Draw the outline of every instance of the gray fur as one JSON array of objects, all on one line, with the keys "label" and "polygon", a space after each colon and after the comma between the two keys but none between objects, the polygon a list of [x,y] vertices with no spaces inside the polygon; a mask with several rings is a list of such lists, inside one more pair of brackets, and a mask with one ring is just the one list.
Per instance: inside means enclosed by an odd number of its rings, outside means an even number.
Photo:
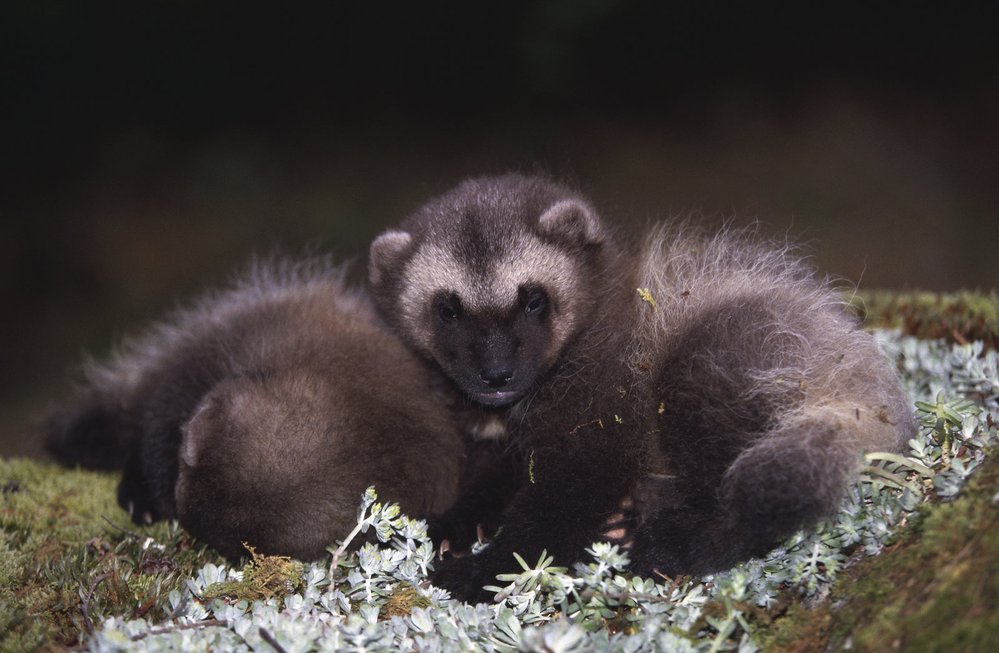
[{"label": "gray fur", "polygon": [[[689,507],[676,515],[690,516],[689,506],[705,506],[718,512],[718,519],[699,519],[703,540],[687,544],[665,566],[703,572],[765,550],[777,539],[834,511],[862,451],[901,451],[915,429],[912,413],[892,366],[846,308],[843,293],[819,278],[790,245],[762,241],[750,230],[727,230],[710,235],[681,223],[658,226],[645,238],[637,268],[637,287],[648,288],[656,308],[637,298],[638,314],[628,359],[639,391],[665,411],[655,419],[657,437],[661,438],[667,475],[676,480],[664,494]],[[656,526],[638,529],[636,563],[649,569],[659,562],[646,554],[655,550],[665,512],[652,521]],[[656,506],[639,517],[640,524],[661,507]]]},{"label": "gray fur", "polygon": [[[473,595],[513,550],[529,556],[545,547],[566,564],[601,534],[603,521],[627,495],[637,507],[628,534],[636,570],[678,573],[710,571],[763,551],[781,537],[832,512],[863,450],[900,450],[915,427],[892,366],[847,312],[838,293],[786,245],[763,242],[750,232],[729,230],[709,235],[678,223],[657,227],[639,241],[633,257],[623,257],[608,230],[581,194],[545,179],[512,175],[469,180],[416,212],[397,229],[374,241],[369,280],[383,313],[403,337],[450,380],[458,393],[493,407],[506,420],[512,449],[525,453],[519,465],[531,465],[531,482],[521,484],[501,520],[504,529],[484,555],[445,562],[436,580],[461,594]],[[517,336],[517,287],[543,287],[551,301],[543,328]],[[479,378],[496,350],[508,351],[514,342],[510,391],[489,395]],[[636,288],[648,289],[657,306],[643,300]],[[444,322],[433,311],[446,296]],[[451,304],[462,307],[460,318],[450,319]]]},{"label": "gray fur", "polygon": [[[290,261],[281,259],[256,264],[227,290],[209,294],[137,338],[127,340],[107,364],[90,363],[76,408],[51,421],[49,448],[65,463],[79,462],[77,443],[102,437],[116,444],[105,449],[129,452],[118,499],[138,518],[177,517],[185,528],[226,555],[239,557],[244,541],[263,552],[315,559],[353,526],[359,499],[367,485],[375,484],[382,499],[397,501],[412,515],[426,515],[446,509],[455,498],[461,457],[460,436],[444,405],[431,390],[426,370],[380,322],[366,296],[345,286],[342,271],[324,259]],[[83,433],[81,415],[103,414],[100,433]]]}]

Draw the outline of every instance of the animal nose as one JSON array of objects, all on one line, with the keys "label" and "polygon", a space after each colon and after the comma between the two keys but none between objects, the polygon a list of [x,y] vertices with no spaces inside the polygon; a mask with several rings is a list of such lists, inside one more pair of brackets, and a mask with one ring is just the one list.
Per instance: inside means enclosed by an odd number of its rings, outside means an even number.
[{"label": "animal nose", "polygon": [[513,377],[513,371],[505,367],[500,367],[496,368],[487,368],[480,371],[480,377],[490,388],[501,388],[507,385]]}]

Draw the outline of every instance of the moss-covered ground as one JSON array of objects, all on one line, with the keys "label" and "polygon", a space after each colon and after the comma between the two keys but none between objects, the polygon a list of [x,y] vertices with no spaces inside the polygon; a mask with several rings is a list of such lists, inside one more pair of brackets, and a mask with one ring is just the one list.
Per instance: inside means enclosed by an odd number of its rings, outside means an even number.
[{"label": "moss-covered ground", "polygon": [[941,338],[956,342],[963,343],[979,340],[992,349],[999,348],[999,295],[994,291],[989,293],[971,292],[938,293],[922,292],[901,293],[875,290],[859,292],[850,296],[852,306],[870,327],[901,329],[905,334],[923,338]]},{"label": "moss-covered ground", "polygon": [[[0,651],[62,650],[79,645],[96,622],[109,615],[166,619],[170,611],[168,595],[207,562],[223,562],[209,550],[194,545],[181,530],[167,523],[136,527],[114,501],[114,475],[64,469],[34,460],[0,461],[0,647]],[[756,630],[764,649],[783,653],[850,649],[857,651],[993,651],[999,629],[999,458],[991,457],[955,501],[925,505],[893,545],[876,557],[862,557],[838,578],[827,598],[809,601],[790,598],[769,614],[754,609]],[[256,556],[244,568],[243,580],[213,584],[205,597],[252,600],[283,595],[300,583],[301,565],[287,559]],[[407,596],[401,593],[389,614],[408,614]]]},{"label": "moss-covered ground", "polygon": [[209,552],[192,547],[184,533],[166,522],[138,530],[115,502],[115,475],[61,469],[54,465],[27,460],[0,460],[0,620],[0,650],[8,651],[63,647],[77,644],[93,625],[96,616],[112,613],[146,614],[157,605],[158,599],[212,556]]},{"label": "moss-covered ground", "polygon": [[765,629],[764,649],[783,653],[837,650],[869,651],[984,652],[997,650],[999,639],[999,460],[993,454],[954,501],[925,505],[893,545],[876,557],[861,559],[838,578],[827,597],[811,606],[795,601]]}]

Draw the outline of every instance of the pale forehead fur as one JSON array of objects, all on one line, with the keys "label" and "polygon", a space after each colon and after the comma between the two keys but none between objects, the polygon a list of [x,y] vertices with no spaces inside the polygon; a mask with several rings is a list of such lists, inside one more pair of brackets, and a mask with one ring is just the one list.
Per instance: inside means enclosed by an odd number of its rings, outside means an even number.
[{"label": "pale forehead fur", "polygon": [[421,316],[429,307],[437,292],[455,293],[460,299],[463,308],[473,314],[487,313],[506,314],[518,302],[518,288],[527,285],[541,285],[549,295],[558,319],[554,321],[556,339],[560,339],[560,323],[567,329],[574,315],[572,299],[577,295],[580,272],[574,259],[561,249],[530,234],[521,233],[508,240],[505,247],[487,260],[477,261],[470,267],[454,251],[455,244],[446,245],[427,243],[418,249],[407,263],[403,278],[408,280],[401,297],[401,307],[408,324],[424,324]]}]

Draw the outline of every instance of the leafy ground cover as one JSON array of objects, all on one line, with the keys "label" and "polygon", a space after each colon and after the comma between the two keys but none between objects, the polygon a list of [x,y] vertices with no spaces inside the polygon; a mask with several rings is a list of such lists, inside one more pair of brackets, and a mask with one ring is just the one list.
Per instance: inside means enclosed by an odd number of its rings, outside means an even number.
[{"label": "leafy ground cover", "polygon": [[[662,651],[990,650],[999,624],[999,432],[999,356],[980,341],[995,343],[995,296],[965,295],[979,317],[960,323],[954,302],[937,298],[938,323],[946,317],[949,342],[884,330],[875,332],[887,354],[897,359],[921,425],[906,455],[868,453],[861,462],[861,474],[834,519],[788,540],[765,557],[707,578],[633,578],[626,573],[626,553],[606,544],[594,544],[589,562],[565,570],[549,559],[511,561],[510,573],[497,579],[495,603],[472,605],[457,602],[425,581],[435,553],[422,523],[410,520],[370,492],[361,498],[354,544],[365,534],[371,540],[354,549],[334,544],[327,560],[309,564],[256,554],[243,568],[233,569],[170,522],[135,528],[114,501],[115,476],[69,470],[26,459],[0,462],[0,650],[260,650]],[[867,316],[876,323],[921,334],[933,315],[930,301],[884,296],[863,298]],[[927,311],[921,319],[894,319],[880,307],[905,305]]]}]

